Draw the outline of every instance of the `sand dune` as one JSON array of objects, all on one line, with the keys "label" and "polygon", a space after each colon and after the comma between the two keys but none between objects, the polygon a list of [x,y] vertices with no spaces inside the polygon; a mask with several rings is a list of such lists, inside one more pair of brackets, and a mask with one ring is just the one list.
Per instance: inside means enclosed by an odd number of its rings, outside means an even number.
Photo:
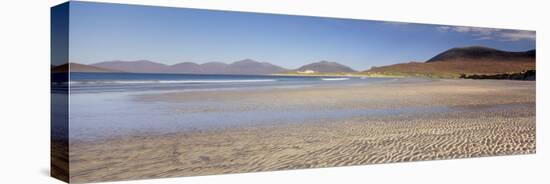
[{"label": "sand dune", "polygon": [[224,101],[241,108],[232,109],[221,107],[200,107],[196,109],[183,108],[174,110],[179,113],[196,113],[202,110],[232,111],[252,111],[256,109],[286,109],[290,111],[294,108],[327,109],[350,108],[363,110],[384,108],[419,107],[448,107],[448,111],[409,113],[375,116],[356,117],[298,122],[283,122],[263,125],[190,131],[159,135],[137,135],[94,141],[71,141],[70,160],[71,182],[83,182],[197,175],[307,168],[429,160],[535,153],[535,82],[517,81],[429,80],[425,81],[397,81],[391,84],[359,86],[343,88],[319,87],[293,89],[257,90],[227,92],[181,92],[152,95],[141,95],[135,98],[141,101],[168,101],[182,104],[200,99],[204,101]]}]

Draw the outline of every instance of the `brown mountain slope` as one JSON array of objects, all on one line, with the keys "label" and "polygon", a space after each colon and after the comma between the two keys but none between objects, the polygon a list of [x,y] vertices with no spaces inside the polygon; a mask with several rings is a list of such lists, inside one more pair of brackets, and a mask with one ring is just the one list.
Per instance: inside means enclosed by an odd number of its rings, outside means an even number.
[{"label": "brown mountain slope", "polygon": [[426,61],[427,63],[432,62],[439,62],[462,61],[490,60],[501,61],[515,61],[519,59],[534,59],[536,55],[535,50],[532,50],[520,52],[516,52],[504,51],[486,47],[478,46],[471,46],[468,47],[453,48],[443,52]]},{"label": "brown mountain slope", "polygon": [[512,73],[521,72],[527,70],[532,70],[536,68],[535,50],[523,52],[510,52],[482,47],[466,47],[464,48],[456,48],[448,50],[438,55],[423,63],[417,62],[403,63],[379,67],[373,67],[363,73],[372,74],[390,75],[413,76],[423,76],[445,78],[456,78],[463,74],[487,74]]},{"label": "brown mountain slope", "polygon": [[61,72],[65,72],[69,71],[69,67],[71,72],[100,72],[98,73],[105,72],[103,73],[112,72],[122,72],[118,70],[109,69],[93,66],[75,63],[71,63],[69,64],[65,64],[51,68],[51,72],[56,73]]}]

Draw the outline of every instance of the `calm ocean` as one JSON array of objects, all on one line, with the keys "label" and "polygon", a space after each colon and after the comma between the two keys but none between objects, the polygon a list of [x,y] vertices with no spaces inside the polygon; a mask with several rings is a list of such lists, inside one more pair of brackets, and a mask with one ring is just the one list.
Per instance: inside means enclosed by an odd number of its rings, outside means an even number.
[{"label": "calm ocean", "polygon": [[350,83],[374,81],[381,81],[385,79],[371,78],[328,77],[306,76],[282,76],[260,75],[220,75],[198,74],[155,74],[133,73],[82,73],[74,72],[70,74],[70,85],[71,93],[104,92],[121,92],[138,91],[157,90],[161,91],[166,90],[178,90],[211,89],[236,88],[251,87],[290,86],[331,84],[338,83]]},{"label": "calm ocean", "polygon": [[[238,100],[232,102],[218,101],[210,99],[199,99],[174,103],[162,101],[147,101],[139,100],[141,95],[161,95],[172,92],[201,91],[216,91],[222,94],[226,90],[246,90],[281,88],[299,88],[313,86],[336,86],[345,87],[349,85],[363,85],[387,81],[391,79],[334,77],[266,76],[240,75],[202,75],[180,74],[148,74],[126,73],[70,73],[70,109],[69,113],[71,140],[105,138],[113,136],[132,134],[163,133],[176,132],[182,130],[217,128],[258,124],[263,124],[287,122],[301,122],[308,120],[339,118],[346,118],[356,116],[362,116],[373,113],[378,114],[387,112],[370,112],[344,109],[315,111],[307,109],[295,109],[291,107],[281,110],[251,109],[244,111],[234,110],[254,104],[242,103]],[[182,112],[178,109],[199,109],[203,108],[224,109],[218,112],[203,111],[193,112]],[[53,94],[54,99],[57,96],[65,94]]]}]

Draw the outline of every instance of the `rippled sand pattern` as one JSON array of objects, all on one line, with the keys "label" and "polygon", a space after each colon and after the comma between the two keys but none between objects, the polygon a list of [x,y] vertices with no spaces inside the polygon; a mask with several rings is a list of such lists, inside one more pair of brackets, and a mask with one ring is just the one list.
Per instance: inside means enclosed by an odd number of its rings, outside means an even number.
[{"label": "rippled sand pattern", "polygon": [[[70,155],[71,182],[85,182],[199,175],[324,167],[445,159],[535,153],[535,125],[534,82],[530,96],[518,95],[521,99],[503,99],[506,103],[499,106],[509,108],[492,108],[486,99],[478,101],[484,104],[455,106],[451,112],[424,114],[406,114],[388,117],[359,117],[340,120],[328,120],[297,123],[230,128],[205,131],[190,131],[161,135],[138,135],[91,142],[71,142]],[[516,95],[516,91],[512,90],[508,92],[498,91],[506,96]],[[499,104],[497,96],[488,101],[494,104]],[[531,89],[528,84],[521,92]],[[471,97],[472,94],[464,93],[464,97]],[[463,86],[469,83],[458,83]],[[448,81],[441,84],[449,85]],[[508,103],[515,100],[518,103]],[[460,95],[452,97],[458,99]]]}]

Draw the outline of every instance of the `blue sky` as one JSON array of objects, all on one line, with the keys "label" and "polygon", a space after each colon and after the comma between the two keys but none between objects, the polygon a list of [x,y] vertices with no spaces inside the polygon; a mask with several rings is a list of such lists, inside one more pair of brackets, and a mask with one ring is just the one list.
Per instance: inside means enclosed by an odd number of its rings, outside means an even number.
[{"label": "blue sky", "polygon": [[81,2],[71,2],[70,23],[70,61],[86,64],[114,60],[139,60],[144,59],[166,64],[173,64],[183,62],[191,62],[202,63],[214,61],[229,63],[247,58],[268,62],[288,68],[293,69],[305,64],[322,60],[335,61],[349,66],[357,70],[365,70],[373,66],[379,66],[412,61],[424,61],[449,48],[478,45],[513,51],[523,51],[535,48],[535,32],[518,30],[418,24],[297,16],[220,11],[190,9]]}]

